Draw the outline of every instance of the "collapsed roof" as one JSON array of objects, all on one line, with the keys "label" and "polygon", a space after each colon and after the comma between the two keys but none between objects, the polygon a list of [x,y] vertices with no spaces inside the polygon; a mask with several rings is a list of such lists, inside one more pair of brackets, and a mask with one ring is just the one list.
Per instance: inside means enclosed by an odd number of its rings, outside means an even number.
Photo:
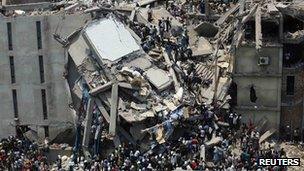
[{"label": "collapsed roof", "polygon": [[[133,136],[116,122],[125,122],[130,124],[142,122],[149,118],[153,118],[157,116],[162,116],[170,120],[164,123],[173,121],[184,115],[189,118],[188,107],[198,102],[210,104],[213,102],[215,87],[214,74],[213,67],[209,66],[204,62],[193,63],[196,74],[206,81],[206,85],[200,88],[196,86],[201,92],[198,96],[188,90],[183,76],[190,65],[191,61],[177,65],[172,62],[162,48],[156,48],[150,51],[153,55],[146,54],[135,39],[130,32],[131,29],[120,21],[115,15],[111,14],[104,18],[94,20],[86,25],[79,33],[75,34],[68,38],[70,41],[67,47],[71,62],[69,62],[69,78],[75,78],[69,80],[71,90],[74,97],[73,100],[75,110],[81,108],[81,102],[84,97],[90,98],[90,105],[97,107],[105,119],[109,124],[109,133],[114,136],[114,140],[117,141],[117,133],[122,134],[130,141]],[[206,44],[207,54],[210,54],[211,46],[206,39],[201,40]],[[90,115],[90,111],[84,116],[82,116],[86,126],[90,125],[86,118]],[[219,86],[227,86],[226,79],[219,82]],[[228,96],[221,96],[221,90],[215,95],[220,98],[224,99]],[[153,125],[153,123],[148,123],[143,129]],[[166,139],[159,138],[160,142]],[[146,131],[139,133],[144,135]]]}]

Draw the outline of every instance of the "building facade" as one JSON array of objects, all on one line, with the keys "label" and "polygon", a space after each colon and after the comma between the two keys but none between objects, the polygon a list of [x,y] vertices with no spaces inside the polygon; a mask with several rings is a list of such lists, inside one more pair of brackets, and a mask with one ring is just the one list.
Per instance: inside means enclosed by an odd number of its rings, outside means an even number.
[{"label": "building facade", "polygon": [[50,137],[50,139],[55,138],[60,131],[70,128],[74,125],[72,112],[69,107],[71,100],[67,83],[63,75],[65,71],[65,65],[67,61],[66,53],[63,47],[53,37],[54,32],[64,37],[83,25],[91,16],[84,14],[65,14],[61,12],[56,14],[11,16],[0,16],[0,74],[0,123],[1,127],[0,132],[0,138],[29,130],[35,131],[39,138]]},{"label": "building facade", "polygon": [[238,112],[242,114],[245,121],[254,123],[259,127],[280,129],[282,133],[287,127],[293,130],[298,128],[302,130],[304,125],[303,120],[304,112],[303,103],[304,96],[303,92],[304,84],[304,66],[303,61],[304,35],[302,31],[304,28],[303,22],[295,17],[280,12],[276,17],[264,17],[261,23],[261,29],[263,45],[260,49],[256,49],[255,42],[252,42],[256,36],[255,21],[247,23],[245,28],[245,42],[241,47],[237,48],[235,55],[234,81],[237,86],[237,103],[236,108]]}]

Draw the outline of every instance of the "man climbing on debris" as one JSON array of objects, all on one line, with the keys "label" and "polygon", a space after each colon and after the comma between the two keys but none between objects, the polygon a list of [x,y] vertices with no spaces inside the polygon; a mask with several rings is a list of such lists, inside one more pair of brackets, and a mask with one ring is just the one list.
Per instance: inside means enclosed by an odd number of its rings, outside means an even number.
[{"label": "man climbing on debris", "polygon": [[153,11],[150,6],[147,12],[148,18],[148,22],[152,22],[153,20]]}]

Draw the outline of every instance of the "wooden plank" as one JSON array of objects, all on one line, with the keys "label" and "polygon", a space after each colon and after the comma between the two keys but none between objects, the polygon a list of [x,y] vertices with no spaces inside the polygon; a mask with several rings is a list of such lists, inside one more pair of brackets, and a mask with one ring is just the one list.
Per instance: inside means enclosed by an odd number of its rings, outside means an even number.
[{"label": "wooden plank", "polygon": [[256,30],[255,35],[256,45],[256,49],[260,49],[262,45],[262,35],[261,20],[261,8],[262,7],[258,6],[255,15],[256,13],[255,18],[255,32]]},{"label": "wooden plank", "polygon": [[92,98],[91,97],[88,101],[86,115],[85,121],[84,134],[83,139],[83,143],[82,143],[84,147],[88,147],[90,138],[91,131],[92,117],[93,113],[94,99]]},{"label": "wooden plank", "polygon": [[116,134],[116,127],[117,115],[118,99],[118,83],[114,83],[112,86],[111,103],[110,117],[110,121],[109,132],[110,134],[115,136]]}]

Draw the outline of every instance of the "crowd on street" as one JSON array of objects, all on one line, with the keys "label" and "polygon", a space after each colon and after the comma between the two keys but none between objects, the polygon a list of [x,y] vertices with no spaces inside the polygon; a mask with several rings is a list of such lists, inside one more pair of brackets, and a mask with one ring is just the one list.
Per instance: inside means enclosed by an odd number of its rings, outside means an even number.
[{"label": "crowd on street", "polygon": [[10,136],[10,137],[2,139],[0,142],[0,170],[6,170],[6,169],[19,171],[20,170],[29,171],[27,170],[38,171],[47,171],[48,169],[48,163],[47,159],[45,155],[48,151],[48,147],[47,146],[41,147],[39,147],[37,143],[29,141],[28,139],[24,138],[19,138],[12,136]]},{"label": "crowd on street", "polygon": [[[203,118],[194,120],[180,120],[179,127],[185,130],[181,136],[176,139],[168,139],[164,144],[158,144],[158,150],[140,151],[140,148],[130,143],[122,144],[107,156],[96,155],[89,161],[82,158],[77,164],[73,165],[83,169],[96,171],[101,170],[107,171],[118,170],[140,170],[144,171],[163,170],[174,170],[178,168],[186,170],[227,170],[231,171],[240,170],[263,170],[267,169],[277,170],[284,169],[279,167],[267,168],[263,168],[257,165],[257,158],[275,158],[286,157],[286,151],[278,146],[274,146],[266,143],[259,143],[260,135],[253,124],[246,124],[241,121],[241,115],[234,112],[227,112],[223,114],[216,114],[213,108],[202,105],[199,109]],[[155,137],[152,136],[151,144],[157,144]]]}]

